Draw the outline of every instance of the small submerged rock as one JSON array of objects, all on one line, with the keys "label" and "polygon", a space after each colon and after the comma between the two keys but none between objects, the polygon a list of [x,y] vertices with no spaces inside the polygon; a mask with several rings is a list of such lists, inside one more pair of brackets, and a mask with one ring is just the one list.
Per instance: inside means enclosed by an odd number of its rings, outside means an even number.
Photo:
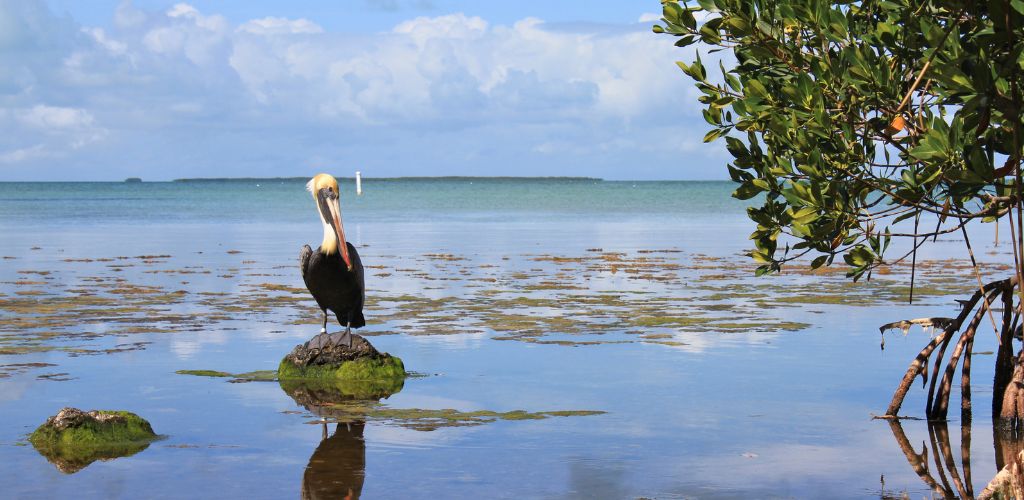
[{"label": "small submerged rock", "polygon": [[133,455],[147,448],[152,441],[158,439],[149,422],[133,413],[125,411],[95,410],[87,412],[74,408],[65,407],[39,427],[29,436],[29,440],[39,453],[64,473],[75,473],[97,460],[109,460],[120,457]]},{"label": "small submerged rock", "polygon": [[281,362],[278,371],[279,380],[300,379],[339,380],[356,381],[404,380],[406,373],[402,359],[378,351],[364,338],[355,334],[351,334],[351,341],[337,342],[336,334],[326,335],[320,334],[304,344],[297,345]]}]

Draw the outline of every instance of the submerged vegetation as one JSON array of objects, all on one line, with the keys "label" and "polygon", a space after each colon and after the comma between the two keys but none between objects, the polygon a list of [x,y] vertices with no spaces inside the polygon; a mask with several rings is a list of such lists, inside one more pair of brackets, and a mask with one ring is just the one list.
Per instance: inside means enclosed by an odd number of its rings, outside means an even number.
[{"label": "submerged vegetation", "polygon": [[[365,309],[371,325],[359,331],[363,335],[485,335],[496,340],[563,346],[584,346],[635,343],[685,348],[695,335],[726,336],[736,333],[772,333],[802,330],[809,321],[773,310],[798,306],[820,311],[835,305],[871,306],[906,297],[909,266],[897,266],[869,282],[851,283],[835,273],[795,270],[772,282],[751,281],[743,275],[754,268],[739,269],[727,259],[669,249],[642,249],[631,255],[594,249],[579,255],[537,254],[482,260],[478,256],[443,253],[400,259],[366,249],[366,255],[378,264],[370,268],[394,278],[372,281]],[[0,282],[0,356],[59,351],[70,356],[115,354],[144,349],[152,342],[147,336],[191,332],[198,335],[262,326],[275,335],[299,329],[312,332],[319,321],[316,307],[292,266],[269,265],[252,258],[206,270],[169,255],[142,255],[135,257],[59,257],[43,272],[25,268],[16,276],[34,276]],[[970,279],[950,280],[944,274],[956,264],[945,261],[925,261],[917,263],[915,295],[918,299],[938,299],[971,291]],[[53,366],[52,358],[48,364],[12,362],[0,365],[0,378]],[[207,271],[200,282],[182,278],[184,272]],[[403,283],[402,289],[387,289],[388,282]]]},{"label": "submerged vegetation", "polygon": [[206,377],[231,377],[234,376],[230,373],[220,371],[210,370],[179,370],[175,372],[177,374],[199,376]]},{"label": "submerged vegetation", "polygon": [[362,402],[350,402],[330,405],[332,421],[342,422],[371,421],[421,431],[431,431],[448,427],[464,427],[479,426],[501,420],[540,420],[555,417],[591,416],[605,414],[605,411],[585,410],[572,410],[529,412],[522,410],[502,412],[487,410],[465,411],[450,409],[391,408],[385,405]]},{"label": "submerged vegetation", "polygon": [[229,382],[235,383],[252,382],[264,382],[277,380],[277,371],[271,370],[265,370],[255,371],[237,374],[214,370],[204,370],[178,370],[174,372],[177,374],[203,377],[220,378],[230,378]]}]

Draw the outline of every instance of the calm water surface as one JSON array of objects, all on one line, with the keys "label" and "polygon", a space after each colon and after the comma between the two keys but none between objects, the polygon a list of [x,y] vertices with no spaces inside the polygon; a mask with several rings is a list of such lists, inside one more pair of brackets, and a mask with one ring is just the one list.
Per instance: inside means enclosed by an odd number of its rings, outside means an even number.
[{"label": "calm water surface", "polygon": [[[175,375],[177,369],[213,369],[236,373],[274,368],[285,353],[317,332],[318,312],[312,300],[256,316],[239,309],[203,328],[125,333],[115,320],[68,326],[41,344],[62,349],[0,356],[0,365],[47,362],[50,366],[6,371],[0,382],[0,497],[314,497],[352,490],[367,498],[832,498],[941,497],[913,467],[901,445],[901,431],[916,454],[928,445],[928,477],[980,491],[997,470],[988,408],[991,392],[990,356],[976,356],[974,433],[962,434],[959,419],[947,426],[957,479],[946,469],[941,479],[931,439],[944,430],[907,420],[899,432],[870,416],[883,413],[893,389],[927,336],[919,331],[887,337],[886,350],[879,350],[878,325],[901,318],[951,315],[952,297],[934,296],[917,303],[847,304],[842,300],[774,308],[749,307],[741,296],[730,301],[766,326],[648,329],[642,326],[536,337],[594,342],[569,344],[498,340],[507,333],[499,322],[451,323],[465,312],[442,306],[423,317],[381,324],[368,311],[368,337],[379,349],[402,357],[408,369],[428,376],[407,379],[403,389],[383,402],[390,408],[512,411],[600,410],[602,415],[520,420],[422,430],[383,419],[327,426],[327,440],[317,413],[298,404],[275,382],[229,383],[222,379]],[[365,195],[342,194],[345,230],[369,266],[367,295],[440,299],[484,293],[478,278],[495,276],[484,297],[501,298],[517,279],[579,279],[573,293],[632,293],[657,297],[687,295],[699,309],[703,283],[730,283],[734,291],[846,283],[841,275],[753,278],[743,252],[751,228],[728,183],[535,180],[370,180],[364,181]],[[322,228],[301,181],[23,184],[0,183],[0,262],[0,301],[33,296],[32,289],[57,296],[85,291],[97,276],[160,287],[194,296],[212,292],[229,301],[263,282],[301,288],[296,256],[302,243],[318,244]],[[62,407],[127,409],[146,417],[164,438],[134,456],[97,462],[71,474],[61,472],[25,442],[29,432]],[[599,269],[582,278],[537,256],[581,257],[613,253],[639,258],[656,249],[673,274],[669,280],[629,279],[625,272]],[[166,254],[158,263],[119,267],[93,259]],[[575,322],[556,296],[539,312]],[[923,415],[923,390],[913,390],[903,413]],[[202,300],[152,311],[202,314]],[[930,252],[934,258],[956,250],[957,242],[938,242]],[[689,264],[708,257],[719,263],[713,271],[694,271]],[[978,254],[1001,260],[990,239]],[[993,350],[993,337],[978,338],[977,352]],[[456,256],[458,261],[440,264],[428,255]]]}]

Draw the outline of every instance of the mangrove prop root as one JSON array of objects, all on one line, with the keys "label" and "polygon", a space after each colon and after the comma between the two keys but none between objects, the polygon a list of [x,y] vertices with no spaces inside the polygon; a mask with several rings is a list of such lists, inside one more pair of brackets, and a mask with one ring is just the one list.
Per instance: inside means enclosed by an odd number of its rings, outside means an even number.
[{"label": "mangrove prop root", "polygon": [[1013,359],[1012,342],[1014,329],[1012,320],[1014,312],[1013,303],[1014,293],[1003,293],[1003,313],[999,344],[995,361],[995,372],[993,384],[992,415],[1001,415],[1002,410],[1003,398],[998,396],[1004,394],[1012,376],[1013,368]]},{"label": "mangrove prop root", "polygon": [[[908,330],[913,325],[942,328],[942,332],[929,341],[911,363],[896,390],[886,411],[886,416],[896,417],[906,395],[917,375],[921,375],[928,386],[926,413],[930,419],[945,419],[948,412],[949,399],[956,368],[962,357],[963,365],[961,376],[961,414],[969,414],[971,407],[970,379],[972,351],[979,324],[996,299],[1002,297],[1004,306],[1002,327],[1000,331],[1000,350],[996,358],[995,398],[1000,399],[999,403],[993,401],[993,408],[999,407],[1002,411],[993,415],[1024,417],[1024,363],[1018,363],[1014,369],[1012,357],[1012,333],[1016,332],[1020,311],[1012,306],[1014,293],[1019,279],[1015,276],[986,284],[973,294],[969,300],[959,301],[964,307],[956,318],[925,318],[893,322],[879,328],[883,334],[890,329]],[[947,346],[958,334],[958,339],[940,381],[939,374]],[[968,326],[963,328],[967,317],[972,317]],[[1004,383],[1005,391],[999,392],[999,385]],[[929,377],[929,360],[932,364]]]},{"label": "mangrove prop root", "polygon": [[896,417],[907,392],[917,376],[927,364],[927,361],[931,353],[943,339],[953,333],[948,329],[931,340],[931,342],[923,348],[911,364],[894,394],[893,398],[886,412],[886,416]]},{"label": "mangrove prop root", "polygon": [[960,358],[964,351],[969,341],[972,340],[987,310],[986,303],[981,304],[967,329],[962,333],[954,349],[946,368],[939,391],[937,401],[937,406],[933,408],[933,413],[929,416],[933,418],[945,419],[948,412],[948,405],[954,374]]},{"label": "mangrove prop root", "polygon": [[1023,348],[1018,356],[1016,365],[1014,368],[1012,377],[1003,394],[1002,410],[999,417],[1003,420],[1004,425],[1011,425],[1015,427],[1019,426],[1021,422],[1021,417],[1024,416],[1024,350]]},{"label": "mangrove prop root", "polygon": [[949,344],[953,337],[952,333],[949,335],[945,336],[937,353],[932,368],[931,378],[928,390],[926,405],[926,415],[932,416],[934,409],[934,399],[936,392],[936,386],[938,379],[938,373],[941,367],[945,352]]}]

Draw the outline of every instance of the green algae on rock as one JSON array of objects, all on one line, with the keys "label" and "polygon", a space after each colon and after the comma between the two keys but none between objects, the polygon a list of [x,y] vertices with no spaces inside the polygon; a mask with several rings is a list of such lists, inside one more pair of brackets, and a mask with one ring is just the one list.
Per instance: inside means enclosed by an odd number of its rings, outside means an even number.
[{"label": "green algae on rock", "polygon": [[86,467],[96,460],[108,460],[133,455],[147,448],[152,441],[158,439],[149,422],[133,413],[125,411],[95,410],[87,412],[67,407],[48,419],[29,436],[29,440],[39,453],[64,473],[74,473]]},{"label": "green algae on rock", "polygon": [[404,380],[406,373],[402,360],[386,353],[380,353],[367,341],[359,335],[352,334],[350,345],[340,344],[319,344],[319,336],[304,344],[297,345],[294,350],[283,358],[278,369],[278,379],[282,381],[300,379],[359,381],[366,382],[396,380]]},{"label": "green algae on rock", "polygon": [[406,374],[402,360],[396,357],[385,354],[378,358],[363,358],[349,361],[345,361],[338,365],[326,364],[299,366],[287,358],[282,360],[278,370],[278,378],[282,380],[305,379],[355,381],[363,382],[386,381],[397,379],[404,380]]}]

